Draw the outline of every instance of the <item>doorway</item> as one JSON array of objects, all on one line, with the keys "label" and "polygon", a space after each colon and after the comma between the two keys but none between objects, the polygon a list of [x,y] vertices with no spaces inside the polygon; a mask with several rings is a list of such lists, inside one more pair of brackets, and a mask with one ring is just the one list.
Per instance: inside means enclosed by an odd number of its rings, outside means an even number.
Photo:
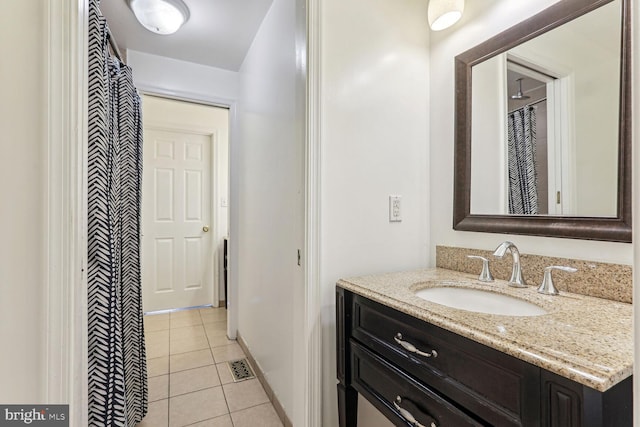
[{"label": "doorway", "polygon": [[226,297],[224,291],[223,242],[228,233],[229,155],[229,110],[225,108],[182,101],[151,95],[143,95],[144,127],[143,131],[144,147],[142,222],[142,280],[144,313],[200,306],[218,306]]},{"label": "doorway", "polygon": [[531,110],[535,117],[533,131],[535,146],[533,164],[536,170],[537,214],[546,215],[570,215],[575,212],[575,195],[573,174],[575,169],[573,158],[575,158],[572,126],[574,113],[573,104],[573,84],[571,73],[555,64],[541,64],[525,57],[509,54],[506,61],[507,81],[507,110],[510,116],[514,111]]}]

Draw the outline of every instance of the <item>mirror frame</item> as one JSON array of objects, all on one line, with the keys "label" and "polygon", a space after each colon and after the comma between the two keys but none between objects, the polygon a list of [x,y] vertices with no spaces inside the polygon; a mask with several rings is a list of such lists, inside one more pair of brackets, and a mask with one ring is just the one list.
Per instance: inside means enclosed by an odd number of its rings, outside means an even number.
[{"label": "mirror frame", "polygon": [[537,216],[515,215],[475,215],[470,212],[471,182],[471,112],[472,67],[486,60],[608,3],[614,0],[562,0],[543,11],[455,57],[455,129],[453,226],[454,230],[499,233],[622,242],[632,242],[632,209],[631,102],[631,0],[622,0],[620,89],[617,217]]}]

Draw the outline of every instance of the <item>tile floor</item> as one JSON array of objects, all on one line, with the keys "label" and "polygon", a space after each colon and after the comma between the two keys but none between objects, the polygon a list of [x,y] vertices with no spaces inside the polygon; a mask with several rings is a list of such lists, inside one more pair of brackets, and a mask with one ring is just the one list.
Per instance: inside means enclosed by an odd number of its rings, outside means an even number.
[{"label": "tile floor", "polygon": [[182,426],[205,427],[280,427],[282,424],[258,379],[253,379],[234,383],[226,362],[246,357],[237,342],[226,339],[226,310],[222,307],[181,311],[168,314],[149,315],[144,317],[149,382],[149,412],[138,427],[175,427]]}]

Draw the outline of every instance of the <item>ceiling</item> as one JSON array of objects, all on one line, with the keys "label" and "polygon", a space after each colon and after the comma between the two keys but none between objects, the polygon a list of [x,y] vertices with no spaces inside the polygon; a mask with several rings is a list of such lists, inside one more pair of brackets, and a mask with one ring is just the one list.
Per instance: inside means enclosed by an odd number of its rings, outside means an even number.
[{"label": "ceiling", "polygon": [[190,18],[179,31],[171,35],[157,35],[147,30],[139,24],[128,5],[127,0],[100,0],[100,8],[121,51],[128,49],[230,70],[238,71],[255,36],[273,0],[183,0],[190,10]]}]

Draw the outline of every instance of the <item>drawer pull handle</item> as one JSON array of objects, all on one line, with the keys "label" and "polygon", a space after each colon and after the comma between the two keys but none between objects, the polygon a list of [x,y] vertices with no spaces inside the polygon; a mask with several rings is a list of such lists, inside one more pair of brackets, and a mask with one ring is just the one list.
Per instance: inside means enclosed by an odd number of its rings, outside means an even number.
[{"label": "drawer pull handle", "polygon": [[[416,420],[414,416],[408,411],[399,406],[402,401],[401,397],[397,395],[394,405],[396,409],[401,415],[404,418],[415,427],[427,427]],[[436,423],[432,421],[428,427],[437,427]]]},{"label": "drawer pull handle", "polygon": [[398,332],[394,338],[395,341],[408,351],[428,358],[433,356],[434,358],[438,356],[437,350],[432,350],[428,353],[419,350],[412,344],[406,341],[402,341],[402,334]]}]

